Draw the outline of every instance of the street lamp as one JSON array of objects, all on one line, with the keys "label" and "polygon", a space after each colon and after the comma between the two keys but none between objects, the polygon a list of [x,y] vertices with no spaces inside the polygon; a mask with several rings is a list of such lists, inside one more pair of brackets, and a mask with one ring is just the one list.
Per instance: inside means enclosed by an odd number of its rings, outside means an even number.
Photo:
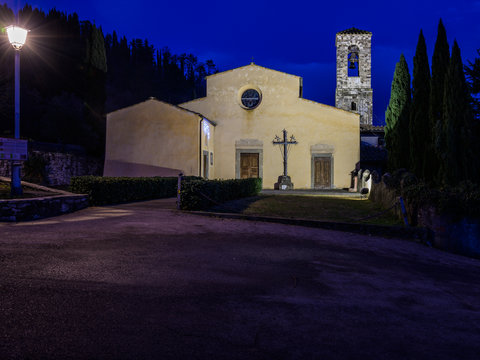
[{"label": "street lamp", "polygon": [[[15,50],[15,139],[20,139],[20,50],[25,43],[28,31],[28,30],[15,25],[11,25],[5,29],[7,33],[9,41]],[[22,191],[20,173],[21,169],[21,165],[18,161],[12,160],[11,191],[12,195],[21,195]]]}]

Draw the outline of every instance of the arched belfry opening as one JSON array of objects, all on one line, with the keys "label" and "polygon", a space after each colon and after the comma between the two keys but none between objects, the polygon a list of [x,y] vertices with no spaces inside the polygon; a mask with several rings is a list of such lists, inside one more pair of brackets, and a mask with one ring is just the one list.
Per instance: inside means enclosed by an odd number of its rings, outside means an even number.
[{"label": "arched belfry opening", "polygon": [[336,43],[337,72],[336,70],[337,82],[335,100],[335,107],[349,111],[354,111],[360,115],[360,124],[372,124],[373,114],[373,91],[371,85],[371,68],[372,64],[371,53],[371,43],[372,33],[355,27],[336,33]]},{"label": "arched belfry opening", "polygon": [[359,50],[357,46],[353,45],[348,48],[348,76],[351,77],[358,77],[359,75]]}]

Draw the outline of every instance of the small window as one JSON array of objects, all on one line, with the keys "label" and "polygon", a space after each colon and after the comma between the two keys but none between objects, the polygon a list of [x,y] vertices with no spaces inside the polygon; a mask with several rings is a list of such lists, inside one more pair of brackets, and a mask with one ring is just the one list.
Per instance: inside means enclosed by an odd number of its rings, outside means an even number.
[{"label": "small window", "polygon": [[213,166],[213,152],[210,152],[210,165]]},{"label": "small window", "polygon": [[356,111],[357,109],[357,104],[354,102],[352,102],[351,105],[351,109],[352,111]]}]

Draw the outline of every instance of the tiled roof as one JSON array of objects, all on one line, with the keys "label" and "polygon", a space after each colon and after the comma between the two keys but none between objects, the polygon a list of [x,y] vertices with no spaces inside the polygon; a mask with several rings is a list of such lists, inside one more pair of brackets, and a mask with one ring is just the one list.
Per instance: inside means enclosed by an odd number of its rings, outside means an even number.
[{"label": "tiled roof", "polygon": [[378,126],[367,124],[360,124],[360,130],[363,131],[372,131],[376,132],[381,131],[379,132],[384,132],[384,126]]},{"label": "tiled roof", "polygon": [[340,34],[373,34],[370,32],[365,30],[361,30],[354,27],[351,28],[337,33]]}]

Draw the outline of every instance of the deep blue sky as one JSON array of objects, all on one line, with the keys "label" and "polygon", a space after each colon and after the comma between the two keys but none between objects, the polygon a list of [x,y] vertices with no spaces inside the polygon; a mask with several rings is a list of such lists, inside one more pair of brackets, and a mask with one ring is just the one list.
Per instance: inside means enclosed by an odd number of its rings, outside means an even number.
[{"label": "deep blue sky", "polygon": [[464,62],[473,59],[480,44],[480,0],[434,1],[407,0],[401,1],[367,1],[273,0],[241,1],[235,0],[183,1],[143,0],[81,0],[77,1],[61,0],[7,0],[7,4],[14,9],[21,8],[27,3],[46,11],[52,8],[69,13],[77,12],[81,20],[90,20],[101,26],[106,34],[116,30],[119,35],[126,35],[128,39],[137,38],[147,39],[157,48],[170,47],[174,53],[194,53],[202,61],[212,58],[221,71],[248,64],[253,56],[256,64],[304,77],[304,97],[330,105],[334,105],[336,67],[335,62],[335,33],[353,26],[372,32],[372,85],[374,93],[374,123],[383,122],[385,109],[388,103],[393,72],[400,55],[404,53],[412,71],[412,61],[420,29],[425,33],[430,59],[435,42],[438,22],[441,17],[446,27],[450,46],[456,38],[461,48]]}]

